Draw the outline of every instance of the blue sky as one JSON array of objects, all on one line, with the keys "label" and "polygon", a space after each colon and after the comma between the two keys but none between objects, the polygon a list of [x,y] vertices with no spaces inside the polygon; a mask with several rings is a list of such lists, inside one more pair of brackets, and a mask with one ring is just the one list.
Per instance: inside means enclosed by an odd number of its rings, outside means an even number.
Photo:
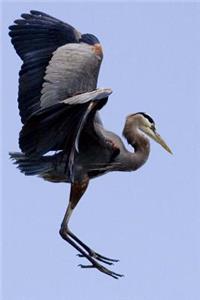
[{"label": "blue sky", "polygon": [[[200,160],[199,123],[199,109],[200,41],[199,37],[200,19],[200,4],[178,3],[74,3],[60,2],[12,3],[3,5],[3,90],[2,94],[3,110],[3,256],[3,300],[13,300],[74,299],[79,300],[104,299],[127,300],[196,300],[200,298],[199,278],[200,274],[200,242],[199,238],[200,220],[199,164]],[[98,86],[112,88],[113,92],[108,103],[101,112],[105,127],[121,135],[126,115],[139,111],[147,112],[155,120],[158,131],[165,139],[175,155],[170,155],[152,141],[150,158],[144,167],[134,173],[112,173],[91,181],[89,188],[72,216],[71,227],[73,231],[96,250],[103,254],[120,259],[112,269],[117,272],[122,273],[126,276],[117,281],[94,270],[81,270],[76,266],[84,261],[76,256],[76,251],[63,241],[58,233],[68,200],[69,186],[65,184],[51,184],[34,177],[26,177],[15,168],[8,158],[8,151],[18,151],[18,133],[21,127],[17,104],[18,71],[21,63],[14,50],[7,35],[7,27],[22,13],[32,9],[42,10],[73,25],[83,33],[89,32],[97,35],[103,45],[104,55]]]}]

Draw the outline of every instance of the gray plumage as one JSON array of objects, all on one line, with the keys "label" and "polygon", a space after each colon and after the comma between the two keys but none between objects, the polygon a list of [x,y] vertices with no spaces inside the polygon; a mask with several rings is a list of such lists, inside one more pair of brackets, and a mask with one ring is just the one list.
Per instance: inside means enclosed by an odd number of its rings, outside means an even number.
[{"label": "gray plumage", "polygon": [[69,97],[71,97],[75,94],[80,94],[92,91],[96,89],[99,70],[101,62],[101,58],[95,54],[94,46],[89,45],[85,44],[68,44],[58,48],[54,53],[47,67],[43,85],[41,93],[41,109],[49,105],[52,105]]},{"label": "gray plumage", "polygon": [[[110,265],[118,261],[104,256],[94,251],[73,234],[68,226],[69,220],[74,209],[86,190],[91,179],[112,171],[134,171],[141,167],[148,159],[150,151],[150,144],[147,136],[151,137],[170,153],[172,152],[156,131],[155,124],[151,117],[142,112],[129,115],[126,119],[123,134],[127,141],[134,148],[133,152],[128,151],[120,137],[104,128],[98,111],[107,103],[112,90],[107,88],[97,89],[97,81],[103,54],[99,40],[93,34],[82,34],[70,25],[61,21],[42,12],[32,11],[28,14],[22,14],[22,19],[16,20],[14,25],[10,26],[10,36],[16,51],[23,61],[22,67],[19,74],[19,90],[18,99],[20,115],[23,125],[19,138],[19,143],[22,153],[10,153],[11,157],[20,170],[26,175],[37,175],[51,182],[67,182],[71,184],[69,203],[60,230],[61,237],[70,244],[79,252],[79,256],[87,259],[92,265],[79,265],[83,268],[94,268],[116,279],[123,276],[104,267],[100,262]],[[49,151],[55,151],[51,156]]]}]

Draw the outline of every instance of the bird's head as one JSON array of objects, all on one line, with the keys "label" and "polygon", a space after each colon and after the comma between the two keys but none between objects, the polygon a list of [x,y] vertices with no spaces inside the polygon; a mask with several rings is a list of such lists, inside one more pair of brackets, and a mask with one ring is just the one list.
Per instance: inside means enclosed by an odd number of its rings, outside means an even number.
[{"label": "bird's head", "polygon": [[144,133],[162,146],[165,150],[171,154],[172,154],[172,152],[165,142],[157,132],[156,129],[154,120],[148,115],[147,114],[142,112],[137,112],[139,113],[132,114],[127,117],[125,127],[123,133],[125,137],[130,136],[130,132],[135,130],[139,130]]}]

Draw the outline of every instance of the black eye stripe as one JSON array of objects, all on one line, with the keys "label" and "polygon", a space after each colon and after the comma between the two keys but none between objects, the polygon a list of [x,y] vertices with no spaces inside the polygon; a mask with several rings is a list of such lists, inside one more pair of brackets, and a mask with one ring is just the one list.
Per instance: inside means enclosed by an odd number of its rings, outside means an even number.
[{"label": "black eye stripe", "polygon": [[151,128],[155,133],[156,129],[154,124],[153,123],[151,126]]},{"label": "black eye stripe", "polygon": [[155,123],[153,119],[148,115],[145,113],[141,112],[137,113],[143,115],[147,120],[148,118],[148,121],[154,125]]},{"label": "black eye stripe", "polygon": [[155,128],[155,122],[154,121],[150,116],[143,112],[137,112],[139,113],[130,114],[128,117],[134,116],[139,114],[146,118],[152,125],[154,125]]}]

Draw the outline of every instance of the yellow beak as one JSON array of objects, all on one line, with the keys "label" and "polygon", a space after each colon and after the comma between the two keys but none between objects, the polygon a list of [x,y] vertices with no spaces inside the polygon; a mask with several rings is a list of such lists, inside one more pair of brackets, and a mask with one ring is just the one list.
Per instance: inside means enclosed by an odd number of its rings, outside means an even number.
[{"label": "yellow beak", "polygon": [[166,143],[159,134],[155,131],[148,127],[143,127],[142,130],[143,131],[151,138],[162,146],[165,150],[171,154],[173,154],[171,150]]}]

